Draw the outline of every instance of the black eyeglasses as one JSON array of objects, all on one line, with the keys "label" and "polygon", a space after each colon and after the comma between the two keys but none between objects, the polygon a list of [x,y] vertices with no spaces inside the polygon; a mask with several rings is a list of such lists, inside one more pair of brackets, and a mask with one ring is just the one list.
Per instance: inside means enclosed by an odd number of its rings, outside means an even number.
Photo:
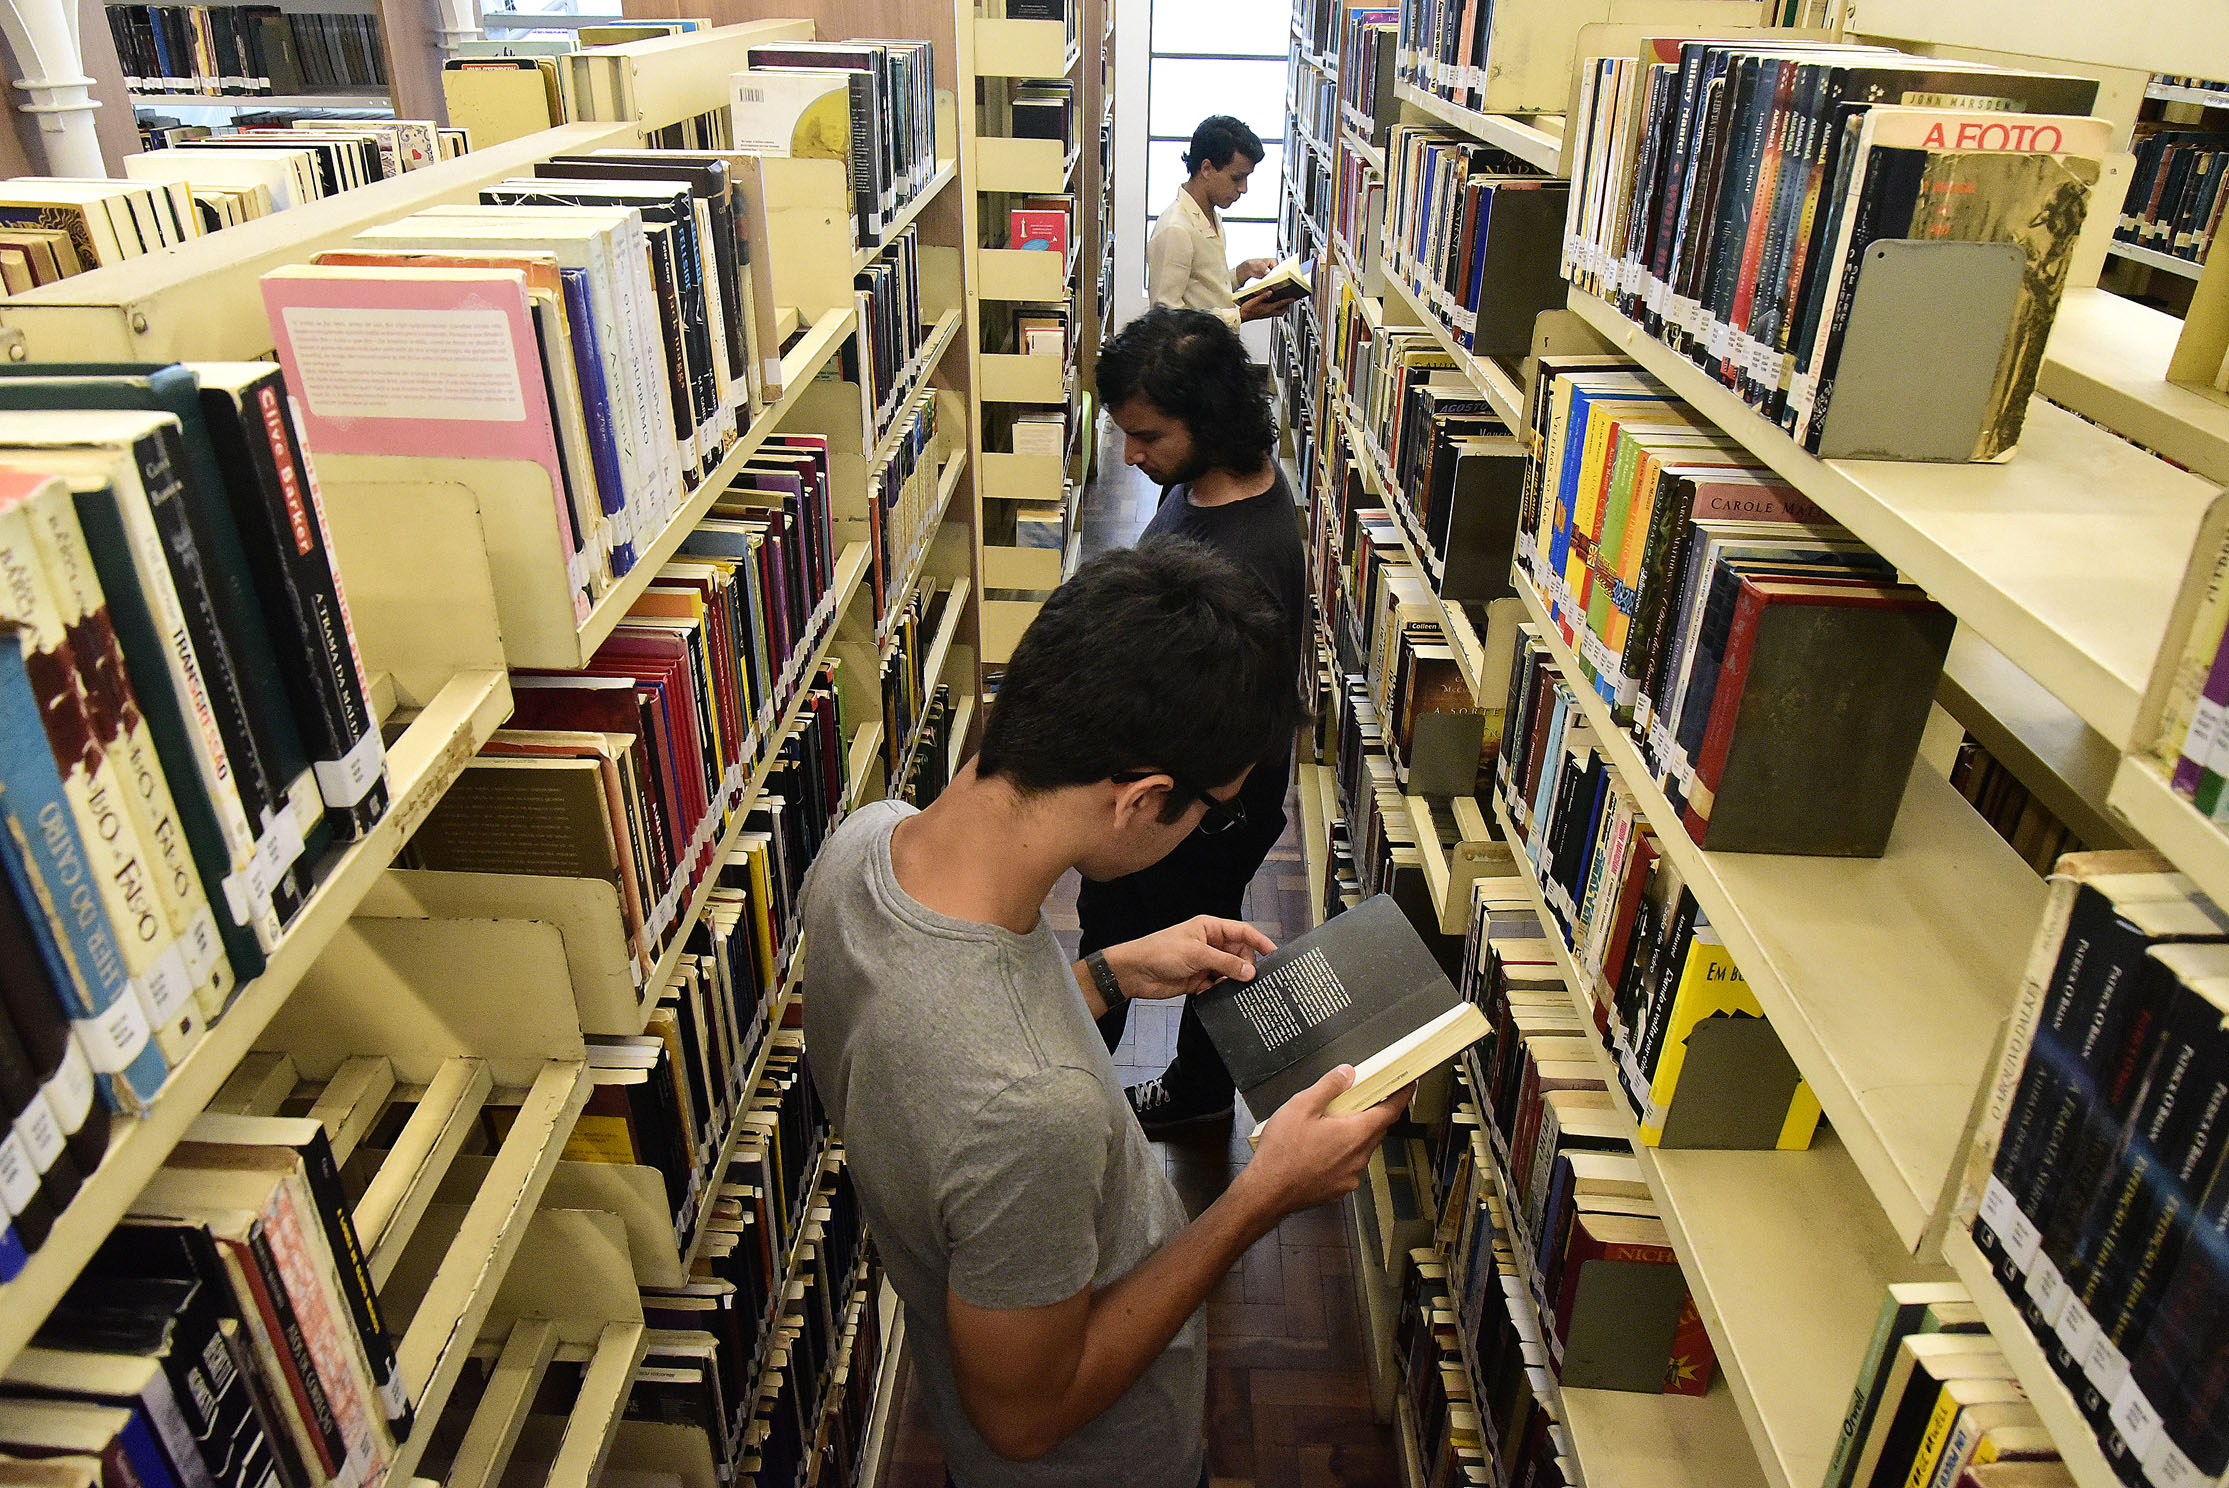
[{"label": "black eyeglasses", "polygon": [[1206,811],[1196,830],[1202,835],[1217,835],[1244,825],[1247,817],[1243,801],[1236,796],[1226,799],[1215,797],[1204,789],[1167,770],[1141,770],[1122,771],[1109,778],[1116,783],[1132,783],[1159,774],[1168,776],[1177,786],[1205,803]]}]

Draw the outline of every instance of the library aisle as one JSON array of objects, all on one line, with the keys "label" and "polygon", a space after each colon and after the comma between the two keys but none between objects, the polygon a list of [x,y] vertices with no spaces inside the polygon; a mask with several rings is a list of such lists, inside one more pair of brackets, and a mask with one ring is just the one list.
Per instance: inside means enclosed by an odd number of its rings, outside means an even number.
[{"label": "library aisle", "polygon": [[[1357,1488],[1400,1481],[1393,1428],[1372,1420],[1363,1328],[1351,1275],[1352,1249],[1339,1207],[1327,1206],[1291,1216],[1253,1248],[1214,1291],[1207,1306],[1209,1369],[1207,1430],[1213,1488]],[[1160,490],[1121,462],[1120,436],[1105,424],[1096,473],[1079,506],[1083,557],[1134,541],[1153,514]],[[1255,877],[1246,901],[1247,919],[1279,945],[1311,928],[1298,791],[1288,795],[1286,832]],[[1155,1143],[1180,1197],[1194,1216],[1211,1203],[1247,1159],[1250,1120],[1244,1118]],[[910,1361],[893,1402],[894,1430],[881,1488],[943,1488],[942,1453],[914,1392]],[[1173,1050],[1181,1007],[1173,1002],[1136,1004],[1114,1062],[1126,1085],[1159,1075]],[[1071,954],[1077,945],[1076,878],[1071,874],[1058,885],[1044,913]]]}]

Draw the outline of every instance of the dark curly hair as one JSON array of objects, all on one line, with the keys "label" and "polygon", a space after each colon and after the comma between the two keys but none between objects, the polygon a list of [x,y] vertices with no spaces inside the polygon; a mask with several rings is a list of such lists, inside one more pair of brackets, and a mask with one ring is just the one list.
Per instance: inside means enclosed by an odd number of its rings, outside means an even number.
[{"label": "dark curly hair", "polygon": [[1111,413],[1138,396],[1187,427],[1197,456],[1208,466],[1247,475],[1261,468],[1276,443],[1276,426],[1269,369],[1252,361],[1237,332],[1219,318],[1201,310],[1157,306],[1127,324],[1100,349],[1095,379],[1102,406]]},{"label": "dark curly hair", "polygon": [[1265,150],[1259,137],[1249,125],[1234,116],[1218,114],[1205,118],[1196,126],[1189,148],[1181,157],[1188,174],[1196,175],[1203,166],[1226,167],[1235,153],[1243,153],[1257,164],[1265,158]]},{"label": "dark curly hair", "polygon": [[[1287,747],[1305,715],[1293,663],[1289,623],[1255,578],[1206,546],[1185,538],[1159,537],[1088,560],[1048,599],[1016,646],[990,714],[976,763],[979,775],[1004,779],[1025,795],[1101,781],[1136,768],[1168,772],[1193,791],[1216,788]],[[1190,806],[1190,794],[1173,791],[1163,810],[1170,821]]]}]

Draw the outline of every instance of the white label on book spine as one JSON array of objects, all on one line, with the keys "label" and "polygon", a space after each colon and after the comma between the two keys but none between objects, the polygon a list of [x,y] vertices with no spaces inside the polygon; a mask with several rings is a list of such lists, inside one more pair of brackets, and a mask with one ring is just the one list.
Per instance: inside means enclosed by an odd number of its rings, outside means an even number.
[{"label": "white label on book spine", "polygon": [[2061,1343],[2071,1357],[2077,1361],[2086,1360],[2091,1350],[2102,1341],[2102,1336],[2086,1305],[2062,1281],[2061,1288],[2064,1298],[2054,1326]]},{"label": "white label on book spine", "polygon": [[[518,349],[514,344],[510,319],[501,309],[424,310],[293,305],[280,311],[303,379],[296,393],[319,417],[337,419],[371,418],[516,423],[526,418]],[[429,381],[424,371],[437,361],[442,376]]]},{"label": "white label on book spine", "polygon": [[2107,1401],[2115,1399],[2131,1379],[2128,1360],[2112,1339],[2092,1323],[2093,1342],[2082,1358],[2083,1369],[2100,1396]]},{"label": "white label on book spine", "polygon": [[95,1093],[94,1077],[81,1043],[74,1035],[68,1040],[61,1064],[42,1088],[43,1097],[54,1112],[65,1134],[75,1133],[82,1125],[90,1110]]},{"label": "white label on book spine", "polygon": [[189,977],[196,986],[208,982],[221,954],[221,946],[212,912],[204,905],[185,926],[179,942]]},{"label": "white label on book spine", "polygon": [[128,1068],[143,1052],[151,1036],[151,1028],[137,999],[119,996],[105,1011],[93,1018],[73,1020],[73,1025],[91,1068],[98,1074],[112,1074]]},{"label": "white label on book spine", "polygon": [[330,807],[345,810],[358,804],[383,776],[384,747],[377,727],[369,729],[339,760],[315,762],[314,767],[322,799]]},{"label": "white label on book spine", "polygon": [[35,1168],[43,1175],[64,1152],[64,1135],[53,1112],[42,1094],[34,1094],[16,1119],[16,1130]]},{"label": "white label on book spine", "polygon": [[190,1001],[193,983],[186,970],[183,954],[174,940],[139,979],[136,984],[150,1011],[159,1023],[167,1023]]},{"label": "white label on book spine", "polygon": [[16,1130],[11,1126],[6,1136],[0,1139],[0,1202],[11,1216],[19,1215],[37,1195],[39,1186],[38,1175]]},{"label": "white label on book spine", "polygon": [[2163,1430],[2158,1435],[2152,1450],[2143,1463],[2145,1475],[2154,1488],[2207,1488],[2215,1480],[2203,1474]]},{"label": "white label on book spine", "polygon": [[2124,1381],[2111,1406],[2110,1419],[2134,1458],[2141,1463],[2149,1458],[2159,1437],[2162,1420],[2139,1386],[2131,1378]]}]

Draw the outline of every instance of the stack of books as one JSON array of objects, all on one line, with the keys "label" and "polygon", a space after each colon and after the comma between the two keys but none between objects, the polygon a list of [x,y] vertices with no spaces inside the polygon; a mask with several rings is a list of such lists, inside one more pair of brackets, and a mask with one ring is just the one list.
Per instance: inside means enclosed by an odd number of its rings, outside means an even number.
[{"label": "stack of books", "polygon": [[204,1114],[194,1123],[0,1382],[0,1449],[53,1466],[56,1483],[165,1485],[377,1481],[413,1429],[413,1411],[326,1136],[314,1119]]},{"label": "stack of books", "polygon": [[1357,8],[1347,12],[1338,70],[1340,100],[1345,120],[1366,143],[1375,132],[1374,120],[1395,113],[1394,80],[1398,35],[1397,8]]},{"label": "stack of books", "polygon": [[[352,246],[264,276],[264,294],[281,360],[305,395],[307,441],[320,453],[532,460],[546,470],[577,618],[629,570],[758,409],[779,393],[771,281],[752,269],[752,232],[765,218],[753,156],[615,150],[541,162],[533,176],[484,188],[478,205],[446,205],[364,232]],[[501,309],[503,374],[478,403],[448,377],[449,359],[430,349],[433,326],[479,324],[491,306]],[[418,373],[424,399],[368,397],[356,378],[372,356]],[[374,308],[392,313],[367,320],[370,343],[297,332]]]},{"label": "stack of books", "polygon": [[928,328],[921,312],[919,261],[919,229],[910,225],[853,281],[860,331],[842,351],[842,375],[860,386],[866,427],[875,433],[872,442],[879,443],[916,383],[916,359],[926,340]]},{"label": "stack of books", "polygon": [[1988,1164],[1971,1233],[2044,1356],[2081,1408],[2109,1462],[2130,1481],[2218,1478],[2229,1458],[2218,1384],[2229,1367],[2229,1346],[2218,1325],[2229,1291],[2229,1255],[2220,1218],[2229,1196],[2219,1125],[2229,1089],[2229,1034],[2225,1034],[2219,986],[2229,967],[2229,918],[2152,853],[2094,852],[2062,859],[2020,993],[1974,1158]]},{"label": "stack of books", "polygon": [[[2080,229],[2110,138],[2109,122],[2085,117],[2097,98],[2095,81],[1862,48],[1659,40],[1641,57],[1583,58],[1568,144],[1574,166],[1562,267],[1576,285],[1604,297],[1816,452],[1820,450],[1862,275],[1881,278],[1876,300],[1897,323],[1943,321],[1943,343],[1911,354],[1910,374],[1935,380],[1940,391],[1933,415],[1966,440],[1926,458],[1995,459],[2015,446]],[[1918,430],[1870,432],[1881,453],[1903,454]],[[2003,252],[1979,256],[1930,252],[1940,243],[2002,244]],[[1957,99],[1962,106],[1924,107],[1875,101],[1909,97]]]},{"label": "stack of books", "polygon": [[293,95],[384,88],[388,80],[384,41],[377,12],[287,12],[276,6],[235,4],[185,5],[109,4],[105,15],[131,92],[215,96]]},{"label": "stack of books", "polygon": [[881,246],[895,217],[924,190],[935,173],[933,46],[927,41],[792,42],[750,49],[747,69],[731,79],[730,133],[735,149],[777,155],[840,159],[846,165],[859,247]]},{"label": "stack of books", "polygon": [[1516,543],[1520,566],[1587,675],[1572,681],[1591,686],[1632,734],[1639,754],[1698,846],[1732,850],[1880,857],[1899,812],[1955,620],[1895,570],[1651,379],[1605,358],[1543,359],[1533,413],[1538,446]]},{"label": "stack of books", "polygon": [[0,1240],[0,1279],[15,1272],[104,1151],[105,1112],[142,1113],[281,938],[317,884],[323,850],[371,831],[388,806],[383,750],[283,377],[269,364],[202,364],[196,367],[12,368],[0,383],[0,541],[12,579],[0,645],[0,816],[12,977],[0,1034],[18,1070],[8,1087],[8,1114],[33,1154],[27,1187],[10,1187],[11,1232]]},{"label": "stack of books", "polygon": [[1562,938],[1587,977],[1596,1027],[1616,1057],[1624,1094],[1648,1144],[1807,1148],[1820,1115],[1816,1100],[1779,1043],[1725,946],[1609,757],[1536,630],[1521,626],[1508,721],[1495,771],[1499,795]]},{"label": "stack of books", "polygon": [[2139,123],[2132,147],[2136,158],[2129,188],[2114,234],[2115,240],[2203,264],[2229,197],[2221,189],[2224,176],[2229,173],[2229,133]]},{"label": "stack of books", "polygon": [[908,406],[892,432],[895,437],[886,463],[869,474],[867,502],[874,618],[878,635],[888,634],[890,610],[899,598],[898,590],[914,572],[925,544],[934,536],[939,475],[938,459],[939,401],[931,395]]},{"label": "stack of books", "polygon": [[[1498,1446],[1467,1371],[1456,1331],[1455,1305],[1449,1293],[1445,1266],[1432,1251],[1421,1250],[1403,1260],[1411,1263],[1393,1341],[1403,1394],[1400,1404],[1413,1425],[1426,1482],[1472,1488],[1491,1488],[1502,1479],[1497,1475]],[[1544,1488],[1560,1488],[1572,1479],[1560,1474],[1534,1480]]]},{"label": "stack of books", "polygon": [[1387,183],[1384,238],[1387,263],[1460,346],[1481,355],[1517,357],[1528,353],[1533,323],[1541,311],[1560,307],[1559,248],[1571,186],[1498,149],[1439,129],[1400,125],[1390,131],[1385,151]]},{"label": "stack of books", "polygon": [[893,781],[900,778],[914,748],[922,742],[917,736],[938,679],[927,674],[928,654],[949,616],[945,613],[952,600],[951,589],[939,590],[926,579],[895,612],[882,651],[880,682],[884,725],[883,747],[885,767]]}]

